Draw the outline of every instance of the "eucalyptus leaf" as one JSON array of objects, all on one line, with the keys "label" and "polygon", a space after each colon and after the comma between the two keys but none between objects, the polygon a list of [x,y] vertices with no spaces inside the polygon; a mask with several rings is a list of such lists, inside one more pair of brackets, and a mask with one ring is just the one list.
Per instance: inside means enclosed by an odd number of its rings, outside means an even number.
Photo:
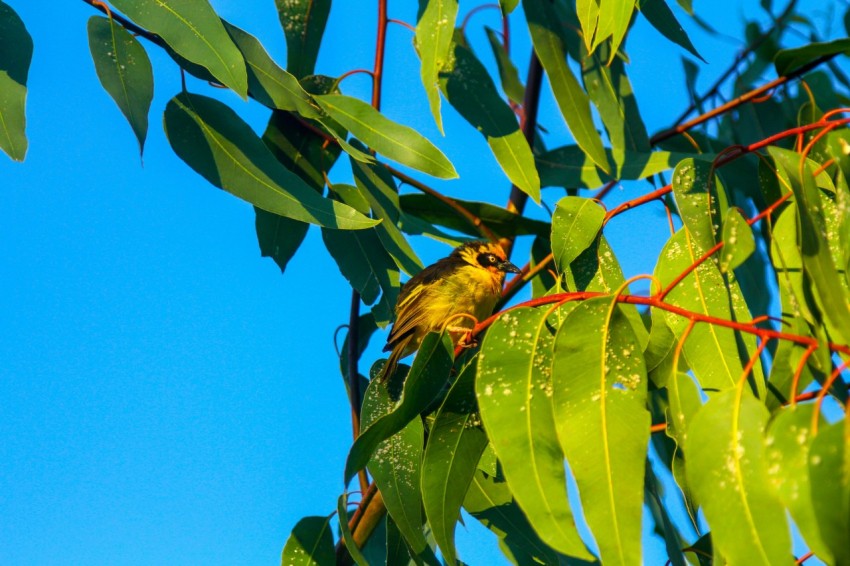
[{"label": "eucalyptus leaf", "polygon": [[23,22],[14,10],[5,3],[0,0],[0,71],[0,123],[4,124],[0,132],[0,148],[15,161],[23,161],[27,151],[25,104],[26,104],[28,74],[33,52],[33,41]]},{"label": "eucalyptus leaf", "polygon": [[442,70],[451,60],[451,52],[452,40],[458,9],[458,0],[427,0],[416,27],[415,42],[421,61],[420,74],[432,114],[439,130],[443,133],[443,128],[440,107],[439,78]]},{"label": "eucalyptus leaf", "polygon": [[331,6],[331,0],[274,0],[280,22],[286,38],[287,48],[287,68],[290,73],[299,78],[313,74],[321,43]]},{"label": "eucalyptus leaf", "polygon": [[300,519],[293,529],[283,549],[281,566],[325,566],[334,563],[335,559],[333,537],[330,525],[330,517],[314,516],[310,516]]}]

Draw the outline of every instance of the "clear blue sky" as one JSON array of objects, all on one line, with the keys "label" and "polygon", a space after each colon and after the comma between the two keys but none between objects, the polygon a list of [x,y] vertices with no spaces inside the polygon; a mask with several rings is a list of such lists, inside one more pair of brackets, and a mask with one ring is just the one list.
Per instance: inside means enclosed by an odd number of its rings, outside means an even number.
[{"label": "clear blue sky", "polygon": [[[22,165],[0,155],[0,550],[0,565],[274,564],[294,522],[305,514],[329,515],[342,488],[342,467],[351,440],[350,417],[333,347],[333,329],[347,321],[350,291],[313,228],[284,276],[270,259],[260,259],[250,206],[210,186],[173,155],[160,126],[164,105],[180,89],[178,68],[155,46],[147,45],[155,70],[155,96],[143,167],[131,129],[97,81],[87,46],[86,20],[96,12],[82,2],[7,1],[24,20],[35,42],[28,97],[29,155]],[[460,181],[433,184],[455,196],[504,203],[509,187],[483,142],[444,104],[447,138],[440,138],[428,111],[408,30],[390,27],[383,110],[389,117],[418,129],[442,148],[460,172]],[[652,132],[670,123],[686,105],[680,59],[685,53],[639,21],[629,39],[630,73],[647,126]],[[373,64],[375,2],[337,1],[334,6],[317,70],[330,75]],[[608,233],[628,275],[649,272],[667,234],[660,210],[641,210],[613,223]],[[212,0],[219,14],[259,37],[276,60],[285,63],[285,47],[272,0]],[[698,83],[704,87],[726,67],[741,43],[705,35],[674,5],[674,9],[707,61]],[[740,38],[743,16],[765,20],[755,1],[695,2],[697,12],[714,26]],[[461,557],[476,565],[489,562],[495,543],[490,537],[475,546],[459,526]],[[550,148],[568,141],[547,87],[539,121],[553,132]],[[228,93],[216,93],[261,132],[269,112]],[[481,58],[492,64],[480,25],[498,26],[496,11],[477,14],[468,30]],[[521,18],[513,18],[513,50],[523,68],[528,62],[529,42]],[[446,247],[414,238],[414,245],[426,264],[448,253]],[[344,92],[368,99],[369,79],[358,75],[343,82]],[[390,1],[390,17],[415,21],[415,2]],[[818,12],[820,1],[810,0],[808,13],[822,29],[826,20],[840,33],[840,18]],[[630,185],[614,192],[611,203],[639,194],[647,185]],[[379,337],[362,362],[366,366],[379,355]],[[189,90],[209,94],[213,89],[191,79]],[[550,189],[543,197],[551,206],[561,193]],[[647,562],[659,555],[651,544]]]}]

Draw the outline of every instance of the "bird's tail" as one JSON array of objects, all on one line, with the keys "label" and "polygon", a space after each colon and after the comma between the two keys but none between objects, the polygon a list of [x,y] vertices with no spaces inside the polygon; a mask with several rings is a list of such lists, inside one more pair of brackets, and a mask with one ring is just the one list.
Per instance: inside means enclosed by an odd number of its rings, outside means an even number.
[{"label": "bird's tail", "polygon": [[388,382],[395,372],[404,349],[404,345],[397,345],[391,352],[386,362],[377,377],[378,381],[382,383]]}]

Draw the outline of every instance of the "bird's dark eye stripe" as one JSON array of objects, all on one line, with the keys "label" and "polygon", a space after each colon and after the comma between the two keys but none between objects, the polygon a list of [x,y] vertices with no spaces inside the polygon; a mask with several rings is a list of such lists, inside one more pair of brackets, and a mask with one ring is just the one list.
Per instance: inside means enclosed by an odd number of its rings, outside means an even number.
[{"label": "bird's dark eye stripe", "polygon": [[485,267],[496,265],[498,262],[498,258],[494,254],[490,253],[483,253],[478,255],[477,260],[479,264]]}]

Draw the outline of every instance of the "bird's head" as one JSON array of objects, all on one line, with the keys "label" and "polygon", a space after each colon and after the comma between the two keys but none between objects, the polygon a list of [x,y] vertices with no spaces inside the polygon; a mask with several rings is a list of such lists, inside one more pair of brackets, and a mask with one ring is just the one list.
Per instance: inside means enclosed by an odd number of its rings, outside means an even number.
[{"label": "bird's head", "polygon": [[503,277],[505,273],[520,273],[520,269],[507,260],[507,256],[502,248],[499,244],[493,242],[479,241],[472,241],[464,244],[455,249],[451,255],[460,258],[465,262],[473,266],[490,271],[494,276]]}]

